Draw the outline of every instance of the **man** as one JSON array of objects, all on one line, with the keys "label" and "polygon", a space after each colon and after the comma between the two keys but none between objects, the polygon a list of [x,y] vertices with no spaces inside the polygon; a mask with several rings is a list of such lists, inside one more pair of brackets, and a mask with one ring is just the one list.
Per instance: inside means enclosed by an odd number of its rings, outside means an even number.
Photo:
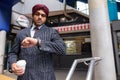
[{"label": "man", "polygon": [[[16,80],[55,80],[55,76],[53,66],[52,58],[52,54],[62,54],[62,55],[66,53],[66,47],[64,43],[57,30],[47,27],[45,24],[47,18],[49,13],[49,9],[44,5],[42,4],[38,4],[34,6],[33,6],[32,10],[33,24],[30,28],[27,28],[23,29],[17,33],[15,40],[10,53],[9,56],[8,61],[10,64],[12,72],[18,76],[18,79]],[[21,59],[24,60],[26,60],[26,66],[25,73],[22,68],[16,65],[16,61]],[[35,31],[36,28],[38,28],[36,32]]]}]

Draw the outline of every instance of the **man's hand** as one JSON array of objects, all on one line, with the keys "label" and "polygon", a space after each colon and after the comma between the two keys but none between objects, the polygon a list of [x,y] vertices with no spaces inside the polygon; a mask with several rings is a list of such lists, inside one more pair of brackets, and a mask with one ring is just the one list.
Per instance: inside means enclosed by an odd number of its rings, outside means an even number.
[{"label": "man's hand", "polygon": [[21,46],[23,48],[31,47],[36,45],[38,41],[37,39],[29,37],[27,37],[22,41]]},{"label": "man's hand", "polygon": [[12,72],[18,76],[23,75],[24,74],[24,70],[20,67],[17,66],[16,63],[14,63],[11,65],[12,71]]}]

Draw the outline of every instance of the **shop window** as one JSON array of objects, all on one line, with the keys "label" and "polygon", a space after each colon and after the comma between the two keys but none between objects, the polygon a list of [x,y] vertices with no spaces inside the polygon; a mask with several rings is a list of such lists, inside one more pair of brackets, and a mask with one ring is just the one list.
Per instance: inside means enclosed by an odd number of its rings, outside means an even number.
[{"label": "shop window", "polygon": [[72,54],[77,53],[75,40],[66,40],[65,42],[67,49],[67,53]]},{"label": "shop window", "polygon": [[91,49],[90,36],[75,36],[73,37],[64,37],[64,41],[66,45],[67,49],[66,53],[67,51],[67,55],[87,55],[91,54]]}]

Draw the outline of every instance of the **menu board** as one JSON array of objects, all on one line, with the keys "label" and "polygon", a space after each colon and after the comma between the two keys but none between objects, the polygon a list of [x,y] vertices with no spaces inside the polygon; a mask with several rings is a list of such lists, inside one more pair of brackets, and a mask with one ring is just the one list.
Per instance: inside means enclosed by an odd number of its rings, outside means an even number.
[{"label": "menu board", "polygon": [[75,40],[69,40],[65,41],[65,42],[67,49],[67,53],[72,54],[76,53],[76,45]]}]

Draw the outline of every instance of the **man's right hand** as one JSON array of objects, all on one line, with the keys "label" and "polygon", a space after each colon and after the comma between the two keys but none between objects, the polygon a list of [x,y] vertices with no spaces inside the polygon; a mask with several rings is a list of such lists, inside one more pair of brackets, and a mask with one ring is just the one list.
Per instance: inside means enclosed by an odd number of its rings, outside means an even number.
[{"label": "man's right hand", "polygon": [[18,76],[23,75],[24,74],[24,70],[20,67],[15,64],[17,63],[13,63],[11,66],[12,70],[12,72]]},{"label": "man's right hand", "polygon": [[34,38],[28,37],[27,37],[22,41],[21,46],[22,48],[26,48],[31,47],[37,45],[38,40]]}]

